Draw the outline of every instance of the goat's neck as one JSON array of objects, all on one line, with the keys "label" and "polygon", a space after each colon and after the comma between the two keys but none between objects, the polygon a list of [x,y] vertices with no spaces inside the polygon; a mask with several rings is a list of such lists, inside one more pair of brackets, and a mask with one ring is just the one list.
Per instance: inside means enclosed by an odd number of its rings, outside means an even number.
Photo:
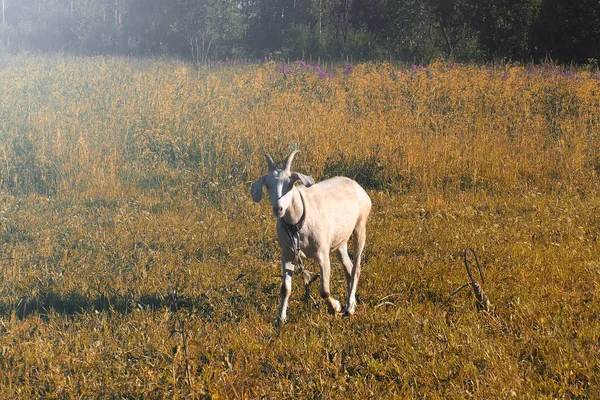
[{"label": "goat's neck", "polygon": [[292,200],[283,217],[283,220],[287,223],[291,225],[297,224],[300,220],[304,212],[304,206],[298,189],[296,187],[292,188],[293,196]]}]

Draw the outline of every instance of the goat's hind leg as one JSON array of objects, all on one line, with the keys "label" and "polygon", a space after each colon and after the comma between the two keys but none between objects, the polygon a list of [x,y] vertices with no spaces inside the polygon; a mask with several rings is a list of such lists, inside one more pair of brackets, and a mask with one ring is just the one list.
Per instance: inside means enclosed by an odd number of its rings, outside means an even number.
[{"label": "goat's hind leg", "polygon": [[350,296],[352,285],[353,264],[349,256],[348,251],[348,247],[347,242],[341,245],[337,250],[339,261],[343,264],[344,268],[344,273],[346,278],[347,288],[347,294],[346,305],[342,311],[345,315],[350,307]]},{"label": "goat's hind leg", "polygon": [[348,300],[347,307],[345,310],[345,315],[353,315],[355,311],[356,301],[356,293],[361,271],[361,256],[366,240],[366,221],[358,224],[353,233],[354,256],[352,272],[349,284]]}]

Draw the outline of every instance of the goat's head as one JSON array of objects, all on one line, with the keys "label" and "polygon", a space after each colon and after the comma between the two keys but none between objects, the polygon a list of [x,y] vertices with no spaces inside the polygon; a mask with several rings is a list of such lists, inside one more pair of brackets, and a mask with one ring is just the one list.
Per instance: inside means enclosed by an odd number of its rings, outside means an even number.
[{"label": "goat's head", "polygon": [[295,155],[299,151],[295,150],[287,158],[284,169],[277,169],[273,160],[269,154],[265,155],[269,170],[270,171],[252,184],[251,191],[252,197],[255,202],[259,202],[262,197],[262,187],[265,186],[267,190],[272,203],[274,215],[279,218],[283,217],[292,201],[294,184],[299,181],[304,185],[308,187],[314,184],[314,179],[310,176],[305,175],[297,172],[291,171],[291,165]]}]

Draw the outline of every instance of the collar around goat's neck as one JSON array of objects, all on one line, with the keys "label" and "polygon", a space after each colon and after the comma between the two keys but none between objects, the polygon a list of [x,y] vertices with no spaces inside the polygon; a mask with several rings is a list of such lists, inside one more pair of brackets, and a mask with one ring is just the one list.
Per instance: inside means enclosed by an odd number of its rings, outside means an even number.
[{"label": "collar around goat's neck", "polygon": [[285,221],[284,217],[280,218],[285,229],[292,235],[296,235],[302,228],[305,221],[306,213],[306,209],[305,202],[300,190],[297,191],[300,197],[302,205],[302,214],[299,220],[295,224],[291,224]]}]

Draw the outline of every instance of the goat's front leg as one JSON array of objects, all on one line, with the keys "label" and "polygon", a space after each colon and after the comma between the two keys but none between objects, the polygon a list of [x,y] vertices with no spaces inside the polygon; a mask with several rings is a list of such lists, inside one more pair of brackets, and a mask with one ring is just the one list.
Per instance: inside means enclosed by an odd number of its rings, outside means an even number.
[{"label": "goat's front leg", "polygon": [[332,297],[331,298],[330,285],[330,278],[331,270],[329,254],[328,252],[322,252],[318,255],[317,260],[321,268],[321,284],[320,293],[322,298],[327,301],[328,309],[329,313],[333,314],[341,312],[342,308],[340,302]]},{"label": "goat's front leg", "polygon": [[278,319],[277,323],[281,324],[285,322],[287,316],[286,312],[288,305],[289,298],[291,293],[292,285],[292,279],[294,271],[294,266],[290,257],[284,250],[282,253],[282,273],[281,296],[281,302]]}]

